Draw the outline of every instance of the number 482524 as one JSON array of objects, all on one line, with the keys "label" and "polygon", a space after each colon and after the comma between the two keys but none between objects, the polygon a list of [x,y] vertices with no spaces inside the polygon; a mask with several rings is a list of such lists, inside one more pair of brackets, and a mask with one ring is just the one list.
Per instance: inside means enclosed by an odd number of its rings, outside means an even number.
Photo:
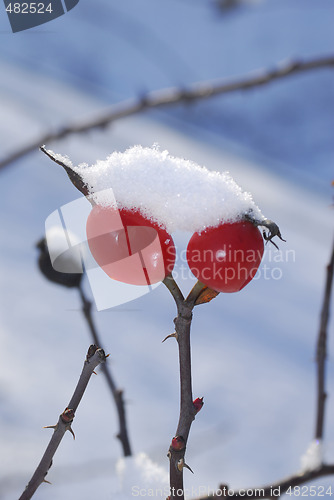
[{"label": "number 482524", "polygon": [[11,14],[37,14],[52,13],[53,11],[51,2],[47,6],[43,3],[38,3],[34,2],[28,3],[20,3],[17,2],[13,3],[9,3],[7,7],[6,6],[6,11]]},{"label": "number 482524", "polygon": [[302,486],[297,486],[291,487],[291,486],[285,491],[286,495],[293,496],[299,496],[303,497],[307,496],[321,496],[319,497],[326,496],[330,496],[334,495],[334,491],[332,491],[332,487],[330,486],[326,488],[323,486],[309,486],[306,485]]}]

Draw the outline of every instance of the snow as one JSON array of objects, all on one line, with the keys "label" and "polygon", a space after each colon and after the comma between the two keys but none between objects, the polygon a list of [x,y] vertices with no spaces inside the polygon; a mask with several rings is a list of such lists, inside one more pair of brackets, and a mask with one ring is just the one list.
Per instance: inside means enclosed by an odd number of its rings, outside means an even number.
[{"label": "snow", "polygon": [[114,152],[104,161],[98,161],[92,166],[83,165],[73,168],[82,178],[87,185],[94,202],[102,206],[113,206],[117,203],[118,208],[137,209],[146,217],[155,221],[165,228],[170,234],[177,230],[190,232],[201,231],[208,227],[214,227],[223,222],[233,222],[241,218],[245,213],[251,213],[258,220],[264,219],[260,210],[254,203],[250,194],[242,191],[228,172],[211,171],[191,161],[171,156],[166,150],[161,151],[157,145],[151,148],[138,145],[128,149],[124,153]]},{"label": "snow", "polygon": [[305,453],[301,458],[301,473],[305,473],[311,471],[316,470],[322,466],[323,460],[323,443],[321,439],[315,439],[311,441]]}]

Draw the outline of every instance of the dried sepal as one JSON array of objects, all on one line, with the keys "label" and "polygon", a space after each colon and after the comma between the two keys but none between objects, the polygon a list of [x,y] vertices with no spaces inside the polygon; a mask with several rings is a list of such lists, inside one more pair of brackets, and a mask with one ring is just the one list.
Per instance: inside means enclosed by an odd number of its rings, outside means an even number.
[{"label": "dried sepal", "polygon": [[[243,216],[245,219],[251,222],[256,226],[260,226],[265,228],[263,231],[263,237],[266,242],[271,242],[278,250],[278,247],[276,243],[271,240],[276,236],[282,241],[286,241],[282,236],[278,225],[273,221],[269,219],[264,219],[260,220],[256,219],[252,216],[252,212],[251,211]],[[269,233],[267,235],[266,229]]]},{"label": "dried sepal", "polygon": [[107,358],[108,356],[109,358],[109,354],[106,355],[104,349],[100,348],[98,350],[98,355],[100,359],[100,362],[105,362]]},{"label": "dried sepal", "polygon": [[93,344],[89,346],[86,357],[86,361],[89,362],[89,360],[95,353],[98,349],[98,348],[99,347],[94,344]]},{"label": "dried sepal", "polygon": [[195,302],[195,305],[198,305],[210,302],[212,300],[219,295],[219,292],[216,291],[208,287],[205,287],[198,297]]}]

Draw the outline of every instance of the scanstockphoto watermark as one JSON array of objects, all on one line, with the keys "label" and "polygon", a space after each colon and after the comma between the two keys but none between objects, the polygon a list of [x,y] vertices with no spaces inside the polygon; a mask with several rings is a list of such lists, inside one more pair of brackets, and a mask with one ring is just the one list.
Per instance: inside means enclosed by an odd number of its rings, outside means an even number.
[{"label": "scanstockphoto watermark", "polygon": [[[232,498],[235,496],[246,498],[266,498],[266,492],[264,488],[252,488],[236,490],[231,489],[226,486],[222,486],[218,489],[214,489],[208,486],[202,486],[182,489],[178,489],[166,487],[162,488],[143,488],[137,485],[133,485],[131,492],[131,496],[136,497],[165,498],[172,496],[175,498],[179,497],[194,498],[199,498],[214,494],[217,497],[228,497]],[[281,488],[273,485],[270,489],[270,497],[280,497],[281,493]]]},{"label": "scanstockphoto watermark", "polygon": [[[284,263],[296,263],[296,253],[294,249],[278,250],[267,245],[261,266],[257,268],[256,262],[261,255],[257,251],[249,249],[246,250],[234,249],[229,244],[225,244],[217,251],[207,249],[203,251],[196,250],[192,250],[191,255],[192,261],[201,264],[201,273],[203,278],[207,280],[214,280],[219,279],[227,283],[236,279],[247,279],[249,273],[253,276],[253,280],[282,280],[284,273]],[[176,256],[176,262],[173,274],[174,278],[183,280],[190,279],[194,276],[188,266],[188,256],[187,249],[182,249]],[[254,264],[254,269],[250,268],[249,265]]]},{"label": "scanstockphoto watermark", "polygon": [[17,1],[4,0],[4,4],[13,33],[27,30],[51,21],[63,15],[73,9],[79,2],[79,0],[40,0],[35,2],[29,1],[15,0]]},{"label": "scanstockphoto watermark", "polygon": [[[92,241],[94,242],[95,236],[87,241],[87,222],[92,208],[89,198],[81,197],[50,214],[45,223],[45,233],[51,262],[56,272],[81,273],[86,272],[97,309],[104,310],[130,302],[151,292],[160,285],[164,275],[164,269],[162,265],[160,280],[156,281],[144,281],[145,284],[140,286],[109,278],[120,271],[145,277],[145,271],[150,264],[152,255],[161,261],[162,248],[156,232],[150,228],[149,235],[145,230],[139,237],[136,231],[136,251],[128,252],[126,238],[131,239],[131,234],[124,228],[120,214],[116,209],[110,221],[102,217],[100,231],[96,238],[98,250],[105,247],[105,241],[113,243],[117,238],[124,241],[124,247],[120,256],[120,247],[116,245],[116,254],[107,253],[107,260],[96,260],[91,251]],[[205,275],[208,279],[212,277],[228,282],[239,276],[243,278],[259,257],[254,251],[234,251],[229,244],[222,246],[218,251],[206,250],[204,256],[193,254],[194,259],[202,260]],[[253,279],[282,280],[285,263],[296,262],[295,250],[277,250],[266,244],[266,252],[261,264],[255,275]],[[186,248],[176,251],[173,245],[166,249],[174,254],[175,264],[173,275],[176,280],[194,280],[195,278],[188,265]],[[106,194],[109,200],[116,200],[110,188]],[[104,234],[110,234],[110,240],[104,238]],[[55,239],[54,228],[58,228]]]}]

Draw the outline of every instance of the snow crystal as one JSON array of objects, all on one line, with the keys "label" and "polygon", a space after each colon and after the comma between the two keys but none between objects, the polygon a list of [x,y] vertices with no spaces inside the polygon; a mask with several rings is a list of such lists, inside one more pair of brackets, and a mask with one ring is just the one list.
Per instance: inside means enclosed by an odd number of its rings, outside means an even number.
[{"label": "snow crystal", "polygon": [[323,460],[323,451],[322,440],[314,439],[310,444],[305,453],[301,458],[301,473],[304,473],[310,471],[316,470],[322,466]]},{"label": "snow crystal", "polygon": [[46,229],[46,241],[51,261],[55,270],[66,273],[83,273],[82,264],[83,249],[81,248],[80,241],[74,233],[68,230],[64,230],[64,228],[60,226],[53,226]]},{"label": "snow crystal", "polygon": [[118,462],[116,468],[120,480],[121,488],[121,492],[124,496],[117,496],[117,498],[122,498],[126,499],[135,496],[148,496],[156,498],[160,498],[161,497],[165,499],[168,495],[169,488],[167,467],[164,469],[156,464],[144,453],[140,453],[133,457],[121,458]]},{"label": "snow crystal", "polygon": [[106,160],[98,160],[93,166],[81,165],[73,168],[84,180],[95,203],[104,206],[113,206],[117,203],[118,208],[137,209],[145,216],[155,221],[171,233],[177,230],[194,232],[203,230],[207,227],[216,226],[221,222],[232,222],[241,218],[243,214],[251,211],[255,218],[260,220],[264,218],[260,210],[253,201],[251,194],[245,192],[237,185],[228,172],[221,173],[202,167],[191,161],[170,156],[168,151],[160,151],[157,146],[150,148],[139,146],[134,146],[123,153],[117,152],[112,153]]}]

